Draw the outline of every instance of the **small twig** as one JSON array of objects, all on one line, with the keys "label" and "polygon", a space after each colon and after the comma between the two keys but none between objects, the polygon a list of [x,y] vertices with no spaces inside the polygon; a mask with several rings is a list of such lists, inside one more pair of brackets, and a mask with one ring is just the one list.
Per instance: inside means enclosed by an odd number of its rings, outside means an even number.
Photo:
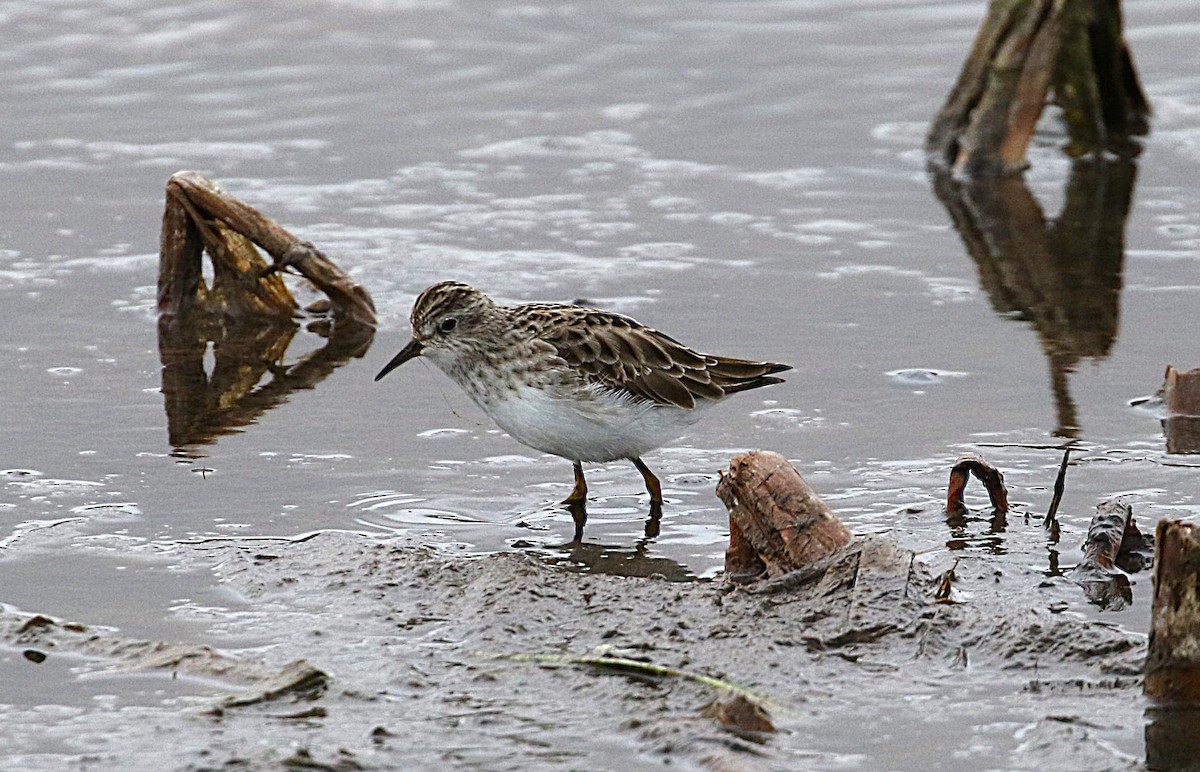
[{"label": "small twig", "polygon": [[1057,531],[1058,526],[1056,515],[1065,487],[1065,476],[1068,464],[1071,448],[1067,447],[1064,451],[1062,459],[1053,489],[1053,494],[1047,515],[1043,522],[1043,527],[1049,531]]},{"label": "small twig", "polygon": [[779,704],[755,694],[747,688],[725,680],[677,668],[621,657],[589,655],[570,655],[523,653],[503,654],[476,652],[484,657],[556,667],[585,667],[628,674],[665,678],[674,677],[692,681],[721,691],[739,695],[776,709],[781,708]]}]

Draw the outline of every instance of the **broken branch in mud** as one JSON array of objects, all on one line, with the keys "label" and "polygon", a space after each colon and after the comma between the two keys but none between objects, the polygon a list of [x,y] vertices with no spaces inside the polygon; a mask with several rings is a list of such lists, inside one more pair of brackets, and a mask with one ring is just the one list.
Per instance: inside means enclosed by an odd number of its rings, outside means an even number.
[{"label": "broken branch in mud", "polygon": [[1172,520],[1163,520],[1158,523],[1155,536],[1156,554],[1154,573],[1154,595],[1144,688],[1146,694],[1160,704],[1200,707],[1200,530],[1193,524]]},{"label": "broken branch in mud", "polygon": [[993,0],[957,81],[931,125],[926,140],[926,151],[933,163],[953,169],[955,173],[974,177],[993,176],[1020,171],[1026,166],[1025,153],[1052,90],[1070,138],[1066,151],[1073,157],[1096,155],[1106,150],[1123,155],[1135,154],[1131,137],[1148,132],[1149,105],[1140,84],[1123,33],[1123,23],[1119,0]]},{"label": "broken branch in mud", "polygon": [[740,696],[758,705],[772,705],[773,703],[752,693],[749,689],[725,680],[681,669],[632,658],[608,655],[603,653],[590,655],[572,655],[525,653],[508,654],[484,654],[490,657],[518,662],[528,662],[551,667],[585,667],[651,679],[678,678],[692,681],[717,690]]},{"label": "broken branch in mud", "polygon": [[1043,521],[1043,528],[1047,532],[1050,543],[1055,544],[1060,540],[1061,532],[1060,524],[1057,518],[1057,513],[1065,487],[1065,477],[1070,455],[1070,448],[1066,448],[1054,483],[1051,501],[1046,515]]},{"label": "broken branch in mud", "polygon": [[[179,171],[168,180],[160,246],[158,309],[161,316],[176,317],[199,311],[234,317],[257,316],[289,320],[298,314],[298,306],[277,273],[291,267],[329,297],[334,317],[373,327],[377,321],[373,302],[368,292],[309,242],[304,242],[250,206],[222,191],[215,183],[194,171]],[[208,287],[203,276],[201,258],[207,251],[213,265],[213,283]],[[254,245],[263,248],[273,259],[272,265],[265,262]]]},{"label": "broken branch in mud", "polygon": [[1135,571],[1141,569],[1140,560],[1121,561],[1123,557],[1136,554],[1147,546],[1147,539],[1138,528],[1130,505],[1116,500],[1107,500],[1097,505],[1097,511],[1091,522],[1083,548],[1084,558],[1070,573],[1070,578],[1082,587],[1089,601],[1103,609],[1118,610],[1132,602],[1132,591],[1128,577],[1121,571],[1122,567]]},{"label": "broken branch in mud", "polygon": [[765,575],[772,577],[807,568],[835,554],[851,541],[850,533],[823,503],[799,473],[782,455],[769,451],[758,450],[733,456],[727,473],[722,473],[715,492],[729,510],[730,545],[726,553],[726,577],[744,583]]},{"label": "broken branch in mud", "polygon": [[950,603],[954,602],[952,598],[954,586],[952,585],[957,578],[956,570],[961,558],[956,558],[952,566],[948,569],[939,577],[936,589],[934,595],[935,602],[942,603]]},{"label": "broken branch in mud", "polygon": [[968,474],[972,474],[983,483],[988,493],[991,506],[1000,514],[1008,511],[1007,491],[1004,484],[1003,474],[980,456],[968,455],[960,458],[951,469],[947,495],[946,508],[948,513],[955,514],[965,513],[967,509],[963,499],[963,494],[968,478]]},{"label": "broken branch in mud", "polygon": [[172,674],[216,679],[242,687],[245,691],[227,696],[213,711],[219,715],[224,709],[275,701],[283,698],[314,699],[324,694],[330,679],[326,673],[301,658],[277,669],[257,660],[225,654],[207,646],[123,638],[101,629],[75,623],[61,623],[43,615],[28,616],[6,611],[0,606],[0,642],[24,647],[37,646],[39,652],[67,653],[111,660],[120,669],[136,672],[168,671]]}]

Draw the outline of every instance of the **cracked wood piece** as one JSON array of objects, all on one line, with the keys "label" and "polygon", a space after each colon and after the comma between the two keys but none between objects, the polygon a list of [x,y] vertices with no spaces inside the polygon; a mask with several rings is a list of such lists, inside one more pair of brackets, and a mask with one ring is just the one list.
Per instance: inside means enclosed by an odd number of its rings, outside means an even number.
[{"label": "cracked wood piece", "polygon": [[726,574],[734,579],[760,576],[764,572],[771,577],[804,568],[837,552],[850,543],[850,533],[823,503],[799,473],[782,455],[769,451],[758,450],[737,455],[731,460],[728,473],[721,476],[715,491],[730,512],[730,548],[726,556]]}]

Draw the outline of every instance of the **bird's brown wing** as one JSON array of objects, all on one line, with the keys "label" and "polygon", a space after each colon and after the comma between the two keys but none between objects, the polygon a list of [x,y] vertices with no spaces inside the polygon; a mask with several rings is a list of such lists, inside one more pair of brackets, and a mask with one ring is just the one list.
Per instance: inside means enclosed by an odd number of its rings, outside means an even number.
[{"label": "bird's brown wing", "polygon": [[781,382],[774,374],[791,369],[788,365],[731,358],[698,353],[665,334],[620,314],[580,307],[545,304],[531,304],[520,308],[519,319],[539,338],[551,344],[566,362],[605,386],[660,405],[692,409],[698,402],[718,400],[728,394]]}]

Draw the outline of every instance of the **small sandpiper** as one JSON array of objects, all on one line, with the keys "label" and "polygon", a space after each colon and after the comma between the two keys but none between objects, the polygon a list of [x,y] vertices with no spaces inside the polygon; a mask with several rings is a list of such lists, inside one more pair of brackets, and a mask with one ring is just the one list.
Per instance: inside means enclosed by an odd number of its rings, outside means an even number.
[{"label": "small sandpiper", "polygon": [[729,394],[782,382],[775,374],[791,369],[790,365],[745,360],[698,353],[667,335],[620,314],[569,304],[537,303],[503,306],[474,288],[460,282],[442,282],[423,291],[411,310],[412,339],[375,377],[376,382],[410,359],[424,355],[461,387],[498,426],[522,444],[572,461],[576,484],[563,504],[583,504],[588,493],[581,463],[628,459],[641,472],[654,509],[662,506],[660,483],[640,456],[678,437],[683,429],[697,420],[702,410]]}]

